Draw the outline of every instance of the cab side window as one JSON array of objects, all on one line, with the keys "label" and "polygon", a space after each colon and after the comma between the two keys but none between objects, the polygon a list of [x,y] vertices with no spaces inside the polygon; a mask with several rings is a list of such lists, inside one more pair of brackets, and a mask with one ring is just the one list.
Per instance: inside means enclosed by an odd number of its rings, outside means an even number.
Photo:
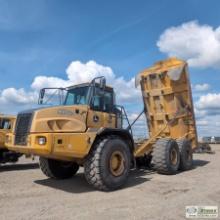
[{"label": "cab side window", "polygon": [[93,98],[92,109],[96,111],[102,111],[102,109],[101,96],[95,95]]},{"label": "cab side window", "polygon": [[106,112],[112,112],[113,108],[113,98],[112,93],[108,92],[105,92],[103,99],[103,111]]},{"label": "cab side window", "polygon": [[107,112],[109,113],[113,111],[113,93],[109,91],[105,90],[104,92],[102,91],[98,88],[96,88],[95,95],[93,96],[92,109],[96,111]]}]

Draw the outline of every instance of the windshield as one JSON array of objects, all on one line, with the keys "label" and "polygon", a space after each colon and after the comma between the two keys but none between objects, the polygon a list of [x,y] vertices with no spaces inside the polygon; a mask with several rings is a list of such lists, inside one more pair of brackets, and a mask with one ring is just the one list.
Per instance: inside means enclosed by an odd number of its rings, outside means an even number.
[{"label": "windshield", "polygon": [[83,87],[78,87],[68,90],[67,93],[65,101],[64,100],[64,105],[88,105],[89,99],[89,87],[87,86]]},{"label": "windshield", "polygon": [[66,95],[66,90],[62,88],[45,88],[41,90],[39,96],[38,104],[43,105],[49,106],[53,106],[62,105],[65,99]]}]

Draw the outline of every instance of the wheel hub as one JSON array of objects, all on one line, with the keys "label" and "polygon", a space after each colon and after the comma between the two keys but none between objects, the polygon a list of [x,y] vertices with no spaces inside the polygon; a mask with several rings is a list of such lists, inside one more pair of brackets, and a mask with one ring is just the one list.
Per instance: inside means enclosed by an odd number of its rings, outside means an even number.
[{"label": "wheel hub", "polygon": [[177,158],[177,151],[174,149],[172,149],[170,153],[170,160],[173,165],[176,165],[178,159]]},{"label": "wheel hub", "polygon": [[112,174],[112,175],[117,176],[121,176],[124,171],[125,167],[124,162],[125,164],[125,160],[123,155],[120,151],[116,151],[112,153],[110,160],[110,170]]}]

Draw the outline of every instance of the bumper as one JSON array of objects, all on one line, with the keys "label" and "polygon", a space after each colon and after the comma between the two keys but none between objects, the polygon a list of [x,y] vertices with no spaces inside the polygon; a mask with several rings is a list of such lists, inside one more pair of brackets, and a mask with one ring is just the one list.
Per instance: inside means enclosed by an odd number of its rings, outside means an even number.
[{"label": "bumper", "polygon": [[[21,145],[14,145],[15,134],[8,134],[6,138],[6,145],[8,149],[25,154],[29,154],[48,157],[52,158],[61,159],[84,158],[88,153],[96,136],[96,134],[92,132],[85,133],[44,133],[30,134],[27,139],[27,146]],[[45,138],[46,140],[45,144],[39,144],[39,138]]]}]

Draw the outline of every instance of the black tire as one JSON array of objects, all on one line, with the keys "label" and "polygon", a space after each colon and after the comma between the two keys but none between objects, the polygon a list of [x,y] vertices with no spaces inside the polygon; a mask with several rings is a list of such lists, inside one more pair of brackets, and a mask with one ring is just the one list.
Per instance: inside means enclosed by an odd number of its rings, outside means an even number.
[{"label": "black tire", "polygon": [[0,164],[4,162],[4,160],[2,159],[4,159],[3,155],[3,151],[4,150],[0,149]]},{"label": "black tire", "polygon": [[[128,178],[131,162],[131,154],[130,150],[128,146],[120,137],[114,136],[106,136],[96,142],[91,151],[87,157],[84,164],[85,172],[85,177],[88,183],[97,189],[105,191],[111,190],[115,190],[119,188],[125,184]],[[117,154],[120,155],[117,162],[118,164],[114,171],[111,164],[113,156],[117,156]],[[119,158],[122,157],[122,160]]]},{"label": "black tire", "polygon": [[0,152],[0,163],[4,164],[5,163],[16,163],[22,155],[22,154],[10,151],[6,149],[1,149]]},{"label": "black tire", "polygon": [[79,169],[79,165],[77,163],[73,162],[69,162],[52,159],[44,158],[45,157],[40,157],[39,160],[39,164],[42,171],[47,177],[57,179],[63,179],[70,178],[76,174]]},{"label": "black tire", "polygon": [[180,153],[180,164],[179,169],[183,171],[184,171],[188,170],[192,168],[193,160],[193,154],[192,147],[190,141],[189,141],[186,139],[181,139],[177,140],[177,141]]},{"label": "black tire", "polygon": [[172,139],[165,138],[161,138],[163,139],[160,139],[154,144],[153,149],[152,157],[152,161],[154,168],[158,173],[165,174],[176,174],[178,170],[180,162],[180,158],[179,149],[176,141]]}]

